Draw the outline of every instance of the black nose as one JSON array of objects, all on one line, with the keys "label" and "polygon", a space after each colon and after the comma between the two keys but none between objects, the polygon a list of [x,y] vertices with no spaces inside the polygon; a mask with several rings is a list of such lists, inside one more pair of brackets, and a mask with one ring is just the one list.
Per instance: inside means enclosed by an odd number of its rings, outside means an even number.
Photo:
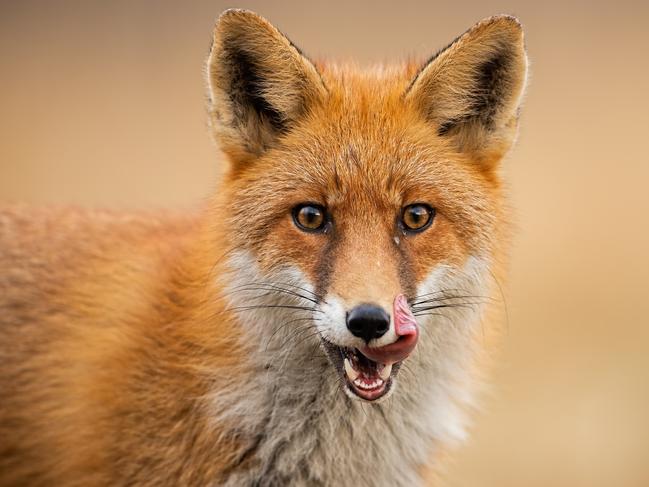
[{"label": "black nose", "polygon": [[390,317],[384,309],[378,306],[369,304],[362,304],[353,308],[347,315],[347,327],[353,335],[363,339],[367,342],[375,338],[381,337],[388,331],[390,323]]}]

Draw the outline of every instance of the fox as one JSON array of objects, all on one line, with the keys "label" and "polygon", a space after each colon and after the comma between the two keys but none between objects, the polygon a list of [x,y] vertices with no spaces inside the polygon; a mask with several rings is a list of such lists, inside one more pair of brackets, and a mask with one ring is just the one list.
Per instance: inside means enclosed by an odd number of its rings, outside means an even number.
[{"label": "fox", "polygon": [[437,485],[444,457],[467,437],[467,426],[504,321],[499,288],[506,278],[512,219],[500,165],[517,137],[528,64],[522,26],[513,16],[499,15],[483,19],[427,60],[368,66],[312,60],[272,24],[251,11],[234,9],[223,12],[216,22],[205,70],[210,131],[222,152],[222,171],[213,194],[193,210],[114,210],[67,207],[36,208],[8,203],[0,211],[0,486],[398,486]]}]

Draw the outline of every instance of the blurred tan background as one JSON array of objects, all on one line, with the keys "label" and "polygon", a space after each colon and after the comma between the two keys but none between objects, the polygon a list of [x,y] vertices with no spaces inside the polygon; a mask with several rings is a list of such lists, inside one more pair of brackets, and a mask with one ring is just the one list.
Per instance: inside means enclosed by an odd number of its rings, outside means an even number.
[{"label": "blurred tan background", "polygon": [[227,6],[247,7],[267,17],[313,57],[352,58],[366,64],[411,55],[428,56],[484,16],[505,12],[519,16],[525,26],[532,72],[518,146],[505,165],[520,228],[514,251],[509,296],[509,328],[484,412],[476,417],[472,438],[446,470],[448,486],[513,487],[649,486],[649,96],[649,7],[639,1],[597,2],[509,1],[290,2],[32,1],[0,2],[0,201],[23,201],[35,204],[70,203],[117,207],[194,205],[211,191],[217,171],[218,156],[206,130],[202,70],[214,19]]}]

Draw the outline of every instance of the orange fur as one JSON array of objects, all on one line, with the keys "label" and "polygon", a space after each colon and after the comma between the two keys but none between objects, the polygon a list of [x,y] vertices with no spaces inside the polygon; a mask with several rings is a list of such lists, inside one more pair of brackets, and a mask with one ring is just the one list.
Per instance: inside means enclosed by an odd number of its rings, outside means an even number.
[{"label": "orange fur", "polygon": [[[349,303],[376,302],[388,308],[397,293],[411,294],[438,264],[461,267],[474,255],[488,256],[491,272],[499,274],[507,249],[508,224],[497,164],[513,142],[525,74],[525,56],[520,25],[510,17],[495,17],[476,26],[424,67],[412,64],[359,71],[352,67],[312,63],[268,22],[248,12],[228,11],[218,23],[208,66],[211,123],[230,165],[211,204],[191,214],[127,213],[65,209],[38,210],[12,206],[0,212],[0,485],[206,485],[225,481],[230,473],[254,465],[256,439],[237,425],[211,419],[213,395],[249,379],[256,353],[237,313],[230,307],[226,289],[232,269],[227,259],[238,249],[250,251],[263,274],[288,265],[298,268],[320,292],[334,292]],[[302,233],[292,222],[291,209],[301,202],[319,202],[335,215],[335,235]],[[437,209],[436,220],[428,232],[406,237],[395,231],[394,221],[403,205],[426,200]],[[488,93],[471,93],[471,82],[494,51],[504,56],[489,75],[504,80]],[[246,76],[253,77],[254,87],[234,85]],[[252,74],[240,67],[252,59]]]}]

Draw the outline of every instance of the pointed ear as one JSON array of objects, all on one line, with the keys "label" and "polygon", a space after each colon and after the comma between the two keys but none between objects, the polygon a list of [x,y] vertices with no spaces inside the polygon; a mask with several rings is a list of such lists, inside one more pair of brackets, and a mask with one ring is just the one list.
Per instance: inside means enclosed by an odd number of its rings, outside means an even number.
[{"label": "pointed ear", "polygon": [[213,130],[224,151],[235,160],[245,160],[256,157],[275,144],[281,135],[291,129],[292,125],[308,110],[309,106],[323,97],[326,92],[322,79],[314,66],[291,42],[266,20],[249,11],[232,9],[224,12],[219,18],[215,27],[213,42],[207,65],[210,113]]},{"label": "pointed ear", "polygon": [[440,136],[449,138],[459,151],[466,153],[474,160],[488,168],[494,167],[511,146],[516,136],[518,121],[518,112],[527,76],[527,62],[521,25],[515,18],[508,16],[497,16],[481,21],[432,58],[418,73],[408,89],[406,96],[433,126]]}]

